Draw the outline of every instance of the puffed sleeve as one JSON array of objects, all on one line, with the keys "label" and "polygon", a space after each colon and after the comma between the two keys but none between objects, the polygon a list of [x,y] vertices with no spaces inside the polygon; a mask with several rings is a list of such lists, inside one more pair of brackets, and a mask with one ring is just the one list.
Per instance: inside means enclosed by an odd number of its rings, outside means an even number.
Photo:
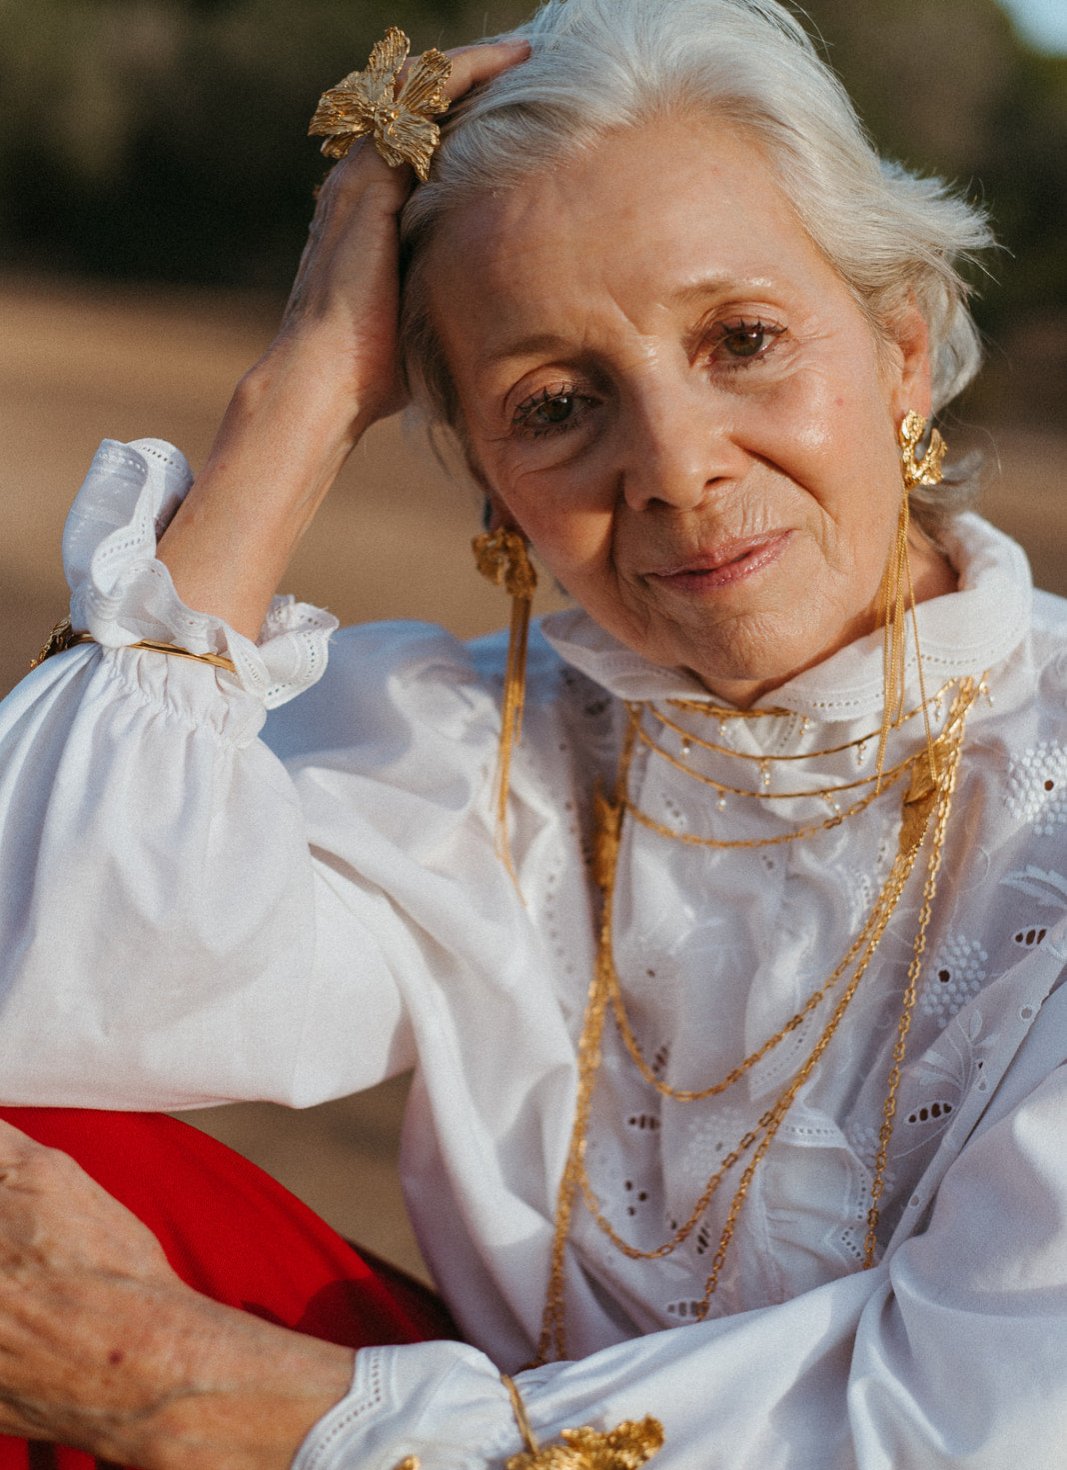
[{"label": "puffed sleeve", "polygon": [[[923,1229],[908,1238],[871,1270],[855,1272],[778,1305],[652,1334],[614,1346],[577,1362],[548,1365],[516,1376],[533,1426],[542,1444],[552,1443],[565,1426],[591,1425],[602,1430],[651,1414],[661,1420],[667,1437],[654,1470],[687,1470],[720,1465],[736,1470],[949,1470],[1001,1470],[1015,1463],[1046,1467],[1062,1464],[1067,1436],[1067,1176],[1062,1165],[1067,1123],[1067,1068],[1063,1065],[1067,1001],[1063,988],[1053,995],[993,1097],[987,1112],[944,1176]],[[521,1446],[493,1364],[464,1346],[433,1344],[365,1350],[358,1354],[352,1392],[310,1433],[293,1470],[390,1470],[406,1454],[419,1455],[424,1470],[494,1470]]]},{"label": "puffed sleeve", "polygon": [[[46,660],[13,691],[0,710],[0,1092],[7,1103],[180,1108],[235,1098],[268,1098],[300,1105],[356,1090],[412,1063],[414,1051],[397,974],[426,964],[411,924],[368,873],[387,872],[410,824],[423,831],[463,824],[478,801],[493,743],[491,699],[459,692],[470,679],[464,647],[431,628],[370,630],[348,643],[329,679],[354,685],[332,693],[321,680],[334,619],[290,600],[276,600],[258,645],[181,604],[154,545],[189,484],[188,468],[169,446],[143,440],[131,445],[105,443],[73,508],[63,543],[74,622],[98,640]],[[145,637],[231,657],[237,673],[127,646]],[[322,793],[336,775],[374,809],[348,812]],[[406,772],[441,771],[444,792],[414,790]],[[414,733],[402,706],[414,697],[433,715]],[[354,768],[363,760],[393,773],[377,788]],[[278,752],[261,737],[267,709],[274,708]],[[440,676],[447,691],[435,700],[419,689]],[[309,817],[297,787],[302,781],[315,814]],[[309,773],[320,752],[326,776]],[[331,721],[333,705],[354,713]]]}]

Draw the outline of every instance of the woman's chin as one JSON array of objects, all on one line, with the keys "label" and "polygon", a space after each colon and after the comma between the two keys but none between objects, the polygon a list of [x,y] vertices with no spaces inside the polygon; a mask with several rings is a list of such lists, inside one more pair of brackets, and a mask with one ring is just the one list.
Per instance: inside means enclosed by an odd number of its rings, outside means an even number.
[{"label": "woman's chin", "polygon": [[699,634],[675,641],[676,658],[657,661],[674,663],[694,675],[714,696],[732,704],[746,706],[831,655],[840,646],[837,639],[824,640],[813,636],[812,627],[799,628],[792,608],[783,617],[763,611],[747,616],[742,613],[726,621],[717,620],[703,635]]}]

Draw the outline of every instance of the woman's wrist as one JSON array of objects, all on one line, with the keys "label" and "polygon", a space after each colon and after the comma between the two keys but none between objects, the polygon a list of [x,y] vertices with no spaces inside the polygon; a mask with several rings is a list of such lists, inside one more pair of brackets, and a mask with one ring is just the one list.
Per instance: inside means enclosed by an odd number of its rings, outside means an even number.
[{"label": "woman's wrist", "polygon": [[278,343],[238,384],[206,463],[159,543],[158,556],[169,567],[179,596],[190,608],[218,616],[253,641],[295,549],[360,435],[377,414],[346,381],[344,369],[318,343]]},{"label": "woman's wrist", "polygon": [[[238,383],[226,418],[239,413],[243,422],[283,422],[302,431],[297,447],[328,462],[339,455],[342,460],[374,422],[401,405],[393,402],[395,385],[378,383],[354,358],[350,332],[342,322],[335,328],[323,323],[313,328],[283,331]],[[219,436],[228,427],[225,418]]]},{"label": "woman's wrist", "polygon": [[353,1351],[273,1325],[188,1292],[177,1306],[164,1304],[151,1329],[152,1341],[124,1363],[122,1370],[139,1374],[144,1385],[140,1407],[114,1423],[94,1450],[122,1463],[138,1464],[144,1470],[185,1470],[192,1464],[203,1470],[288,1470],[310,1429],[348,1392],[353,1372]]}]

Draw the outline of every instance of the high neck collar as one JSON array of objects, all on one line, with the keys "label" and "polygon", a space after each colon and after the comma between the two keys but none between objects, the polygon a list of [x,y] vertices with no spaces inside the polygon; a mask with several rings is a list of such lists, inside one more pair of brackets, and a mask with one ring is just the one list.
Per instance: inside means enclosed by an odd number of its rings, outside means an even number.
[{"label": "high neck collar", "polygon": [[[929,688],[959,677],[979,674],[1003,661],[1024,639],[1030,622],[1032,586],[1027,558],[1019,546],[977,515],[957,516],[941,541],[960,580],[957,591],[920,604],[917,611],[924,674]],[[563,659],[617,697],[627,701],[661,701],[667,699],[712,699],[705,687],[687,671],[656,665],[617,641],[579,608],[546,616],[541,625],[545,637]],[[858,640],[758,700],[753,707],[782,709],[820,721],[880,718],[883,699],[882,634],[880,630]],[[909,636],[908,693],[915,698],[918,688],[913,646]]]}]

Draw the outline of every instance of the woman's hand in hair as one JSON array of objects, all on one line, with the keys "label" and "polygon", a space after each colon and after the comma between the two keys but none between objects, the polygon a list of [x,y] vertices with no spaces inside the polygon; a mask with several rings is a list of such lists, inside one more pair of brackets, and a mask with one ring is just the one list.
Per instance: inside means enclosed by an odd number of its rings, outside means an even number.
[{"label": "woman's hand in hair", "polygon": [[[318,192],[317,206],[280,331],[268,357],[298,344],[327,352],[334,372],[350,386],[356,425],[361,427],[404,406],[404,397],[397,360],[396,331],[399,307],[397,218],[416,181],[412,168],[386,165],[370,138],[363,138],[330,171]],[[447,53],[453,69],[443,88],[452,102],[527,56],[526,42],[502,42],[465,48]]]},{"label": "woman's hand in hair", "polygon": [[[398,215],[415,182],[412,168],[390,168],[365,138],[332,170],[323,185],[287,309],[275,341],[237,387],[203,471],[160,542],[159,556],[169,566],[179,595],[194,609],[216,615],[254,639],[291,556],[355,443],[372,423],[398,410],[404,402],[397,343],[399,303]],[[452,100],[525,58],[527,43],[500,42],[451,52],[452,72],[444,88]]]}]

